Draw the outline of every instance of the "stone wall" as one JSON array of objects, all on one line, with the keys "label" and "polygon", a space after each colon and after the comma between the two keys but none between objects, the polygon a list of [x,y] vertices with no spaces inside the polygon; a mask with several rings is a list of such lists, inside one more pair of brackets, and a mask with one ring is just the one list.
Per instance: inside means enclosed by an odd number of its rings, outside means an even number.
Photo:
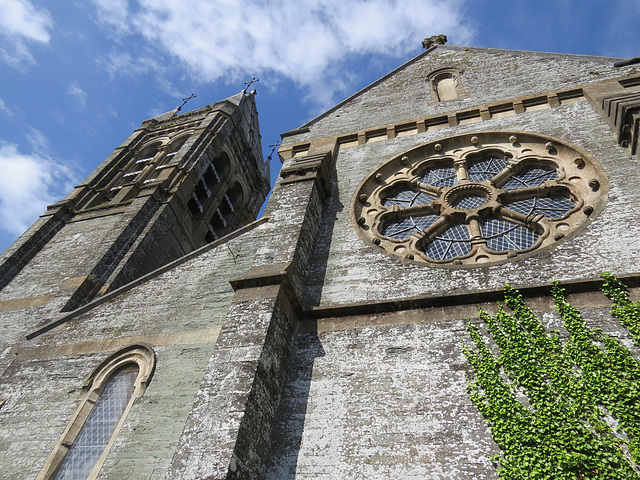
[{"label": "stone wall", "polygon": [[[638,247],[636,240],[639,233],[631,205],[640,201],[636,186],[639,174],[629,161],[628,153],[616,144],[609,132],[609,127],[586,101],[565,106],[451,128],[342,149],[337,156],[336,170],[338,174],[333,180],[333,194],[322,225],[307,291],[309,303],[319,305],[404,298],[428,294],[440,294],[499,287],[505,283],[520,286],[562,280],[597,277],[601,272],[610,270],[619,275],[637,272]],[[551,249],[522,260],[498,266],[457,269],[432,268],[400,262],[374,250],[359,238],[350,218],[350,211],[354,193],[361,181],[379,165],[404,151],[441,137],[492,129],[499,130],[520,130],[546,134],[579,145],[591,153],[602,164],[610,182],[609,199],[603,211],[584,231]]]},{"label": "stone wall", "polygon": [[[309,133],[297,135],[294,141],[302,141],[399,122],[425,116],[441,114],[506,99],[538,94],[559,89],[569,89],[586,83],[622,76],[638,70],[632,66],[621,68],[612,67],[616,59],[611,58],[504,50],[467,48],[451,46],[438,46],[435,50],[424,53],[317,118],[306,124],[310,129]],[[462,72],[461,77],[464,89],[470,95],[460,100],[443,102],[429,105],[431,98],[427,75],[433,71],[444,67],[454,67]]]},{"label": "stone wall", "polygon": [[129,345],[142,342],[152,346],[156,355],[156,371],[144,395],[136,401],[101,472],[101,478],[164,478],[218,336],[233,295],[228,279],[243,274],[250,266],[263,229],[264,224],[243,235],[232,239],[113,299],[14,349],[13,361],[2,377],[0,398],[6,401],[0,410],[0,457],[0,475],[4,478],[35,478],[72,416],[81,399],[82,385],[92,371],[110,354]]}]

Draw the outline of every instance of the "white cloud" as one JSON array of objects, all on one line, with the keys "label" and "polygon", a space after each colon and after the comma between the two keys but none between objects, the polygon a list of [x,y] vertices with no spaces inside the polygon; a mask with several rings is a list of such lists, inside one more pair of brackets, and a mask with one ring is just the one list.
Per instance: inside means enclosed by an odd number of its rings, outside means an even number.
[{"label": "white cloud", "polygon": [[0,229],[12,235],[19,235],[46,210],[46,206],[52,203],[70,191],[76,180],[72,171],[63,165],[51,159],[35,154],[24,154],[19,151],[16,144],[0,143],[0,170],[2,174],[0,178]]},{"label": "white cloud", "polygon": [[0,99],[0,111],[10,117],[13,115],[13,112],[7,107],[5,102],[3,101],[5,100]]},{"label": "white cloud", "polygon": [[22,69],[27,65],[36,63],[27,45],[30,42],[45,44],[49,42],[50,38],[49,30],[54,24],[47,10],[37,10],[29,0],[0,0],[0,55],[5,62],[17,69]]},{"label": "white cloud", "polygon": [[77,81],[73,81],[68,88],[67,93],[73,97],[78,103],[82,107],[86,107],[86,99],[87,95],[85,91],[81,89]]},{"label": "white cloud", "polygon": [[109,31],[117,37],[121,36],[128,33],[130,29],[128,23],[129,4],[128,0],[95,0],[94,2],[99,7],[97,11],[99,22],[109,27]]},{"label": "white cloud", "polygon": [[344,74],[354,56],[374,54],[401,57],[416,49],[424,37],[444,32],[463,44],[472,34],[463,24],[460,12],[465,0],[276,0],[267,2],[259,0],[193,0],[189,2],[158,0],[119,1],[117,10],[113,0],[94,0],[99,12],[98,17],[107,29],[141,35],[149,45],[155,46],[158,52],[178,61],[203,82],[246,80],[246,76],[283,76],[329,100],[336,92],[348,88],[349,79]]},{"label": "white cloud", "polygon": [[51,145],[48,138],[39,130],[35,128],[31,127],[26,127],[25,132],[25,137],[30,146],[32,151],[38,155],[45,157],[48,157],[48,153],[51,149]]},{"label": "white cloud", "polygon": [[52,25],[52,21],[49,15],[46,11],[38,11],[29,0],[2,0],[0,3],[0,26],[1,30],[4,35],[19,35],[28,39],[40,42],[48,42],[50,38],[48,30]]}]

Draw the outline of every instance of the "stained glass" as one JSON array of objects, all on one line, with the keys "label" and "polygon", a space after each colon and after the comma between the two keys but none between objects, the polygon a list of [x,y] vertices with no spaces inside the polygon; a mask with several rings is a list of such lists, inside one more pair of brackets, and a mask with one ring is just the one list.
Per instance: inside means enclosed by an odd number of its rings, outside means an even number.
[{"label": "stained glass", "polygon": [[569,198],[558,196],[554,197],[536,197],[507,204],[506,207],[514,211],[525,215],[538,214],[542,214],[550,218],[559,218],[575,207],[574,203]]},{"label": "stained glass", "polygon": [[104,450],[123,414],[130,400],[134,390],[134,384],[138,374],[138,366],[132,365],[120,369],[111,377],[63,461],[55,476],[55,480],[86,480]]},{"label": "stained glass", "polygon": [[518,173],[512,176],[509,181],[502,187],[507,190],[515,190],[538,186],[549,180],[554,180],[558,178],[558,174],[556,171],[538,167],[529,167],[524,168]]},{"label": "stained glass", "polygon": [[435,198],[435,196],[422,192],[417,192],[410,190],[403,190],[389,196],[382,200],[382,205],[386,206],[397,205],[401,207],[408,207],[416,205],[424,205],[432,202]]},{"label": "stained glass", "polygon": [[408,238],[411,234],[420,232],[425,230],[439,219],[439,215],[424,215],[426,216],[412,217],[408,217],[400,221],[391,222],[384,226],[382,234],[388,237],[398,240],[402,240]]},{"label": "stained glass", "polygon": [[487,241],[487,247],[492,250],[498,252],[523,250],[531,247],[539,240],[539,234],[521,225],[513,223],[500,219],[487,219],[481,222],[481,227],[482,233]]},{"label": "stained glass", "polygon": [[430,184],[437,187],[450,187],[458,184],[455,168],[452,166],[450,167],[438,167],[427,169],[421,174],[420,179],[423,183]]},{"label": "stained glass", "polygon": [[473,162],[468,165],[468,176],[471,181],[479,182],[483,180],[490,179],[495,176],[507,166],[507,162],[505,158],[501,157],[488,157],[477,161]]},{"label": "stained glass", "polygon": [[436,237],[432,242],[428,244],[425,252],[428,257],[437,260],[441,260],[450,259],[461,256],[465,256],[471,252],[470,234],[467,225],[463,224],[455,224]]}]

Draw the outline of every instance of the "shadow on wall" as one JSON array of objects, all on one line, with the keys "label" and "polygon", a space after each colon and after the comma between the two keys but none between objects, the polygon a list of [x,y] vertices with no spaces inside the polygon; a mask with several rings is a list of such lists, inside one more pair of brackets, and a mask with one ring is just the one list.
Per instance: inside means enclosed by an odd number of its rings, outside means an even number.
[{"label": "shadow on wall", "polygon": [[316,358],[326,356],[317,333],[297,334],[293,341],[292,349],[287,366],[288,372],[286,382],[278,409],[276,413],[276,421],[271,436],[271,451],[269,455],[269,464],[267,469],[266,480],[291,480],[295,479],[307,409],[313,368]]},{"label": "shadow on wall", "polygon": [[320,304],[326,271],[328,267],[329,255],[334,227],[339,213],[343,211],[344,207],[343,203],[340,201],[337,177],[336,164],[333,165],[329,182],[330,195],[328,205],[325,206],[323,214],[318,227],[317,238],[307,271],[305,282],[306,287],[303,292],[301,300],[305,308],[316,306]]}]

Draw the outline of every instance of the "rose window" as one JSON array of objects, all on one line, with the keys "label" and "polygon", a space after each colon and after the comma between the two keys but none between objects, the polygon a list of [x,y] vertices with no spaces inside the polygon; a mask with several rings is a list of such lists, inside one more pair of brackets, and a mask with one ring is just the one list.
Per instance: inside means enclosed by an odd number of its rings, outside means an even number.
[{"label": "rose window", "polygon": [[571,236],[597,215],[606,201],[607,181],[601,166],[585,152],[554,139],[521,132],[484,132],[473,135],[453,137],[419,147],[384,164],[375,171],[360,185],[353,202],[354,219],[360,234],[365,240],[389,255],[410,261],[435,265],[470,265],[501,262],[550,246]]}]

